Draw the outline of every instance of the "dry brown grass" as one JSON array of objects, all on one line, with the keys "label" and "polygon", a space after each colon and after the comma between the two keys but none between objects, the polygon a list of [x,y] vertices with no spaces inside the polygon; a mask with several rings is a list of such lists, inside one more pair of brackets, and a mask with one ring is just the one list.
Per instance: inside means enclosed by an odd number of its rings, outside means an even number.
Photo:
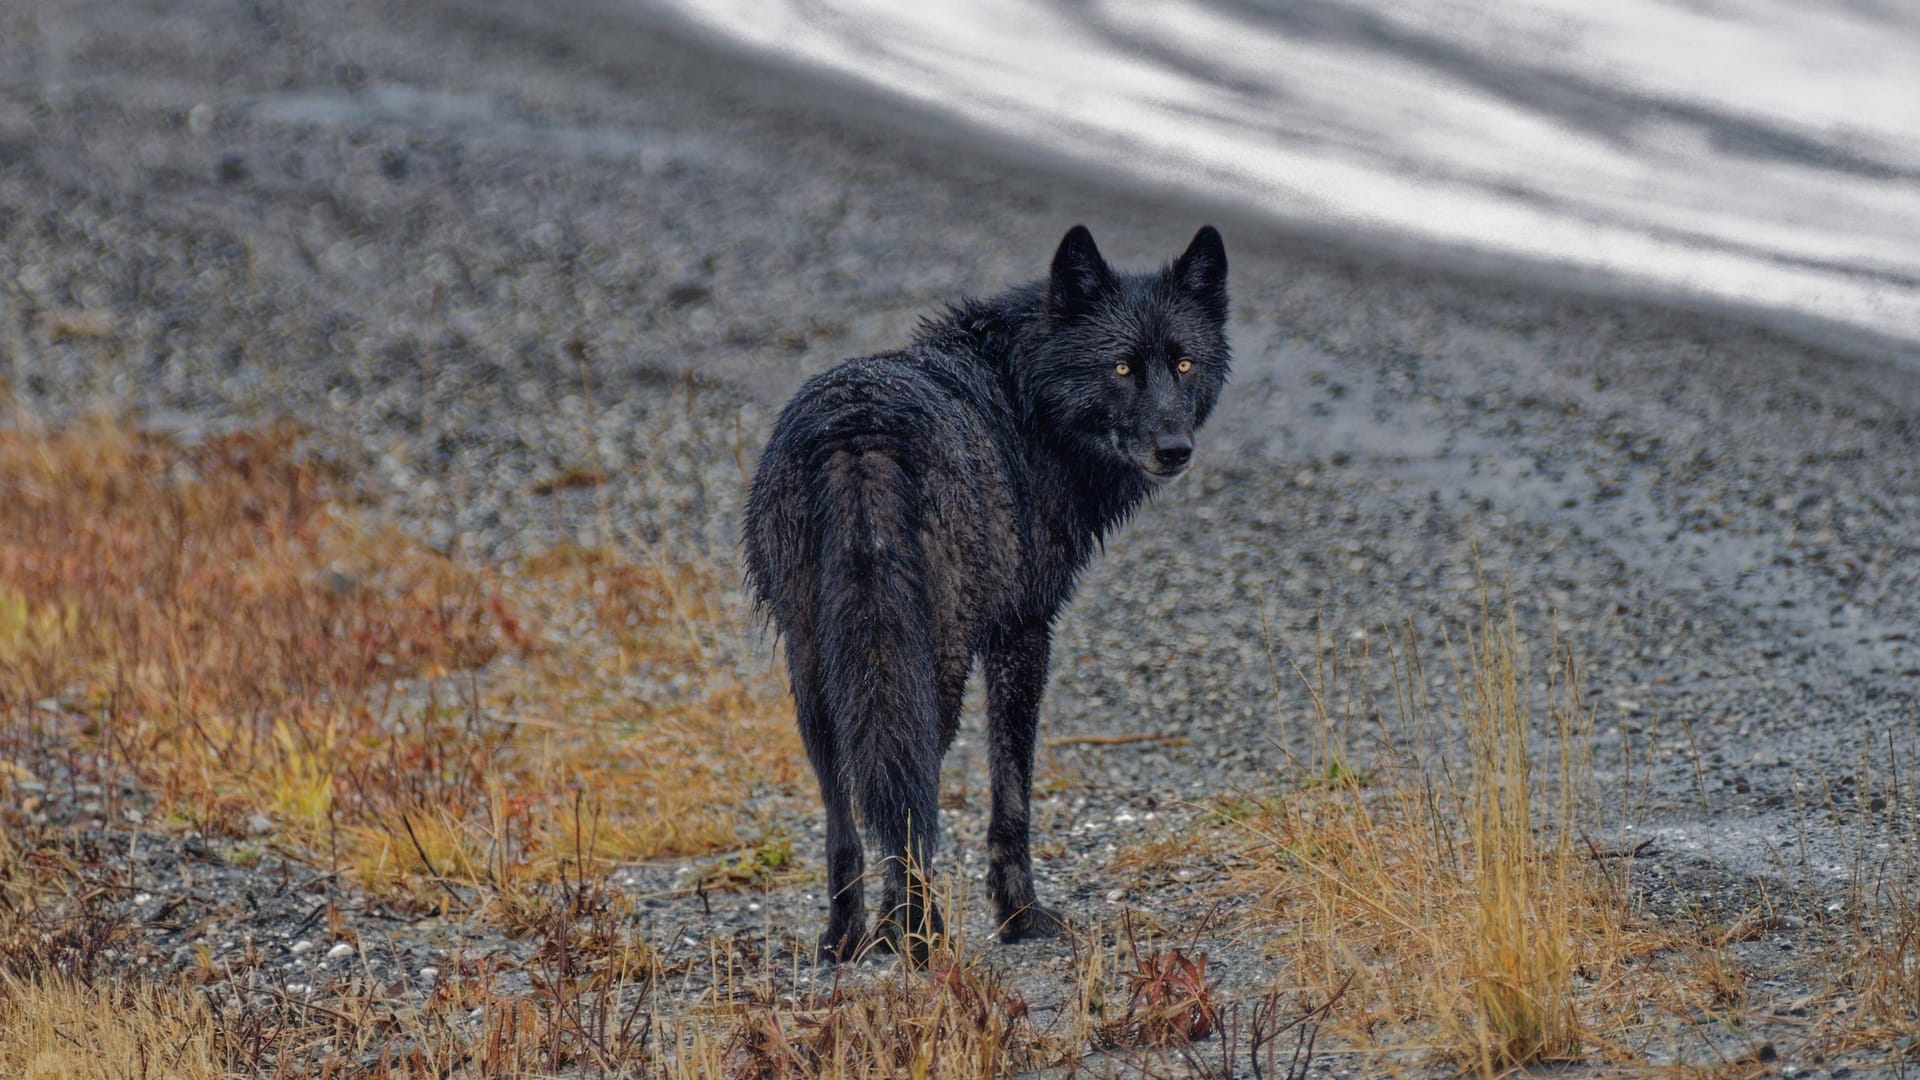
[{"label": "dry brown grass", "polygon": [[[10,1059],[65,1075],[263,1075],[522,1076],[580,1067],[612,1072],[640,1063],[654,960],[620,894],[594,885],[616,861],[733,850],[763,834],[769,812],[802,780],[799,750],[778,673],[756,661],[723,593],[733,570],[651,551],[632,557],[566,547],[518,567],[462,566],[373,521],[354,502],[352,480],[305,451],[292,427],[217,435],[191,445],[99,423],[71,432],[0,430],[0,787],[11,805],[0,823],[0,958]],[[123,902],[133,891],[88,833],[90,816],[116,822],[129,810],[146,825],[275,846],[284,855],[341,871],[403,911],[452,907],[540,943],[531,992],[501,993],[496,970],[464,970],[419,1001],[363,978],[337,978],[308,1001],[254,990],[212,1009],[173,980],[229,981],[238,971],[208,967],[175,975],[131,966],[140,944]],[[74,807],[75,781],[104,794],[104,806]],[[52,1051],[100,1058],[79,1071]],[[48,1048],[54,1030],[80,1039]]]},{"label": "dry brown grass", "polygon": [[651,553],[640,559],[564,549],[514,572],[456,564],[356,512],[347,479],[303,454],[292,428],[219,435],[189,447],[104,424],[74,433],[0,432],[0,656],[0,706],[10,771],[29,778],[36,763],[78,755],[103,775],[129,776],[152,794],[161,817],[211,836],[241,836],[267,827],[290,848],[316,853],[392,895],[437,896],[422,878],[498,888],[548,880],[588,854],[609,861],[730,849],[765,821],[741,795],[793,793],[803,777],[789,710],[775,672],[754,669],[720,595],[731,571]]},{"label": "dry brown grass", "polygon": [[[1338,1000],[1329,1031],[1350,1046],[1379,1052],[1381,1062],[1435,1059],[1487,1076],[1540,1062],[1631,1058],[1623,1040],[1648,1009],[1666,1007],[1689,970],[1679,949],[1688,940],[1636,914],[1626,885],[1630,859],[1597,850],[1590,760],[1591,718],[1575,664],[1559,653],[1539,695],[1529,675],[1527,653],[1510,617],[1487,608],[1453,662],[1453,701],[1436,707],[1429,697],[1432,680],[1411,631],[1387,653],[1385,689],[1373,691],[1363,645],[1342,665],[1329,659],[1308,677],[1319,758],[1295,763],[1295,782],[1271,798],[1237,799],[1217,816],[1229,827],[1230,889],[1258,891],[1250,928],[1302,983]],[[1351,735],[1368,717],[1374,749],[1369,767],[1360,768]],[[1380,702],[1388,697],[1399,724],[1389,730]],[[1539,757],[1529,751],[1529,733],[1553,751]]]},{"label": "dry brown grass", "polygon": [[[1206,957],[1165,941],[1143,941],[1127,922],[1081,938],[1071,976],[1074,992],[1060,1006],[1036,1007],[978,952],[968,946],[962,917],[948,923],[956,932],[935,942],[927,962],[917,970],[906,964],[874,976],[855,970],[827,988],[778,1000],[753,971],[726,970],[714,977],[716,1006],[701,1017],[661,1025],[675,1034],[663,1044],[662,1074],[676,1079],[721,1075],[759,1080],[873,1080],[902,1076],[963,1080],[1051,1068],[1100,1075],[1159,1056],[1177,1058],[1191,1046],[1218,1033],[1223,1006],[1216,988],[1206,977]],[[943,909],[964,916],[963,905],[948,882]],[[1277,1007],[1261,1021],[1277,1029],[1281,1012]]]},{"label": "dry brown grass", "polygon": [[222,1080],[231,1075],[221,1058],[212,1016],[201,1002],[186,993],[165,991],[150,985],[101,982],[86,984],[54,975],[28,984],[11,978],[0,983],[0,1075],[28,1080],[146,1080],[163,1077],[184,1080]]},{"label": "dry brown grass", "polygon": [[[11,969],[0,973],[0,1075],[54,1078],[213,1076],[416,1078],[439,1077],[531,1077],[584,1069],[595,1075],[663,1075],[667,1065],[650,1052],[666,1038],[652,992],[662,968],[646,943],[632,934],[630,901],[620,893],[585,883],[558,887],[524,911],[525,931],[539,943],[519,990],[503,990],[502,970],[489,958],[462,959],[424,995],[410,994],[360,972],[340,972],[310,993],[283,991],[273,984],[204,969],[169,973],[127,962],[140,949],[127,928],[96,911],[93,892],[64,890],[51,878],[41,881],[45,908],[77,904],[65,920],[3,928],[0,947]],[[104,922],[114,927],[107,944],[131,947],[117,959],[104,949],[74,950],[71,938]],[[31,930],[47,928],[69,940],[31,949]]]},{"label": "dry brown grass", "polygon": [[1003,1075],[1052,1062],[1064,1053],[1061,1042],[1041,1030],[1026,1002],[990,970],[974,963],[948,958],[917,974],[901,969],[875,983],[808,996],[787,1008],[753,1008],[742,1015],[717,1055],[694,1039],[676,1049],[674,1058],[679,1074],[769,1078],[846,1078],[860,1080],[910,1076],[953,1079]]},{"label": "dry brown grass", "polygon": [[1863,1050],[1905,1073],[1920,1056],[1920,837],[1916,836],[1920,807],[1912,789],[1914,763],[1920,760],[1919,728],[1909,727],[1905,739],[1897,742],[1890,732],[1863,753],[1852,786],[1851,807],[1842,811],[1828,791],[1826,810],[1849,822],[1849,891],[1844,904],[1833,904],[1824,925],[1817,928],[1829,947],[1818,952],[1817,995],[1801,1005],[1818,1016],[1811,1042],[1830,1055]]}]

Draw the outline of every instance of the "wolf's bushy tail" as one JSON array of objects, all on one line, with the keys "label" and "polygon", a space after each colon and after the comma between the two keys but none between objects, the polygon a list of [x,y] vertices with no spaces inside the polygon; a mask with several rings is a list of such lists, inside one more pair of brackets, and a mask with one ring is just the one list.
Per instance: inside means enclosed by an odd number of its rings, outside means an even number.
[{"label": "wolf's bushy tail", "polygon": [[930,859],[937,831],[938,699],[926,554],[921,543],[919,493],[893,451],[839,451],[825,464],[816,504],[823,542],[816,623],[824,690],[842,778],[883,857],[908,854],[923,865]]}]

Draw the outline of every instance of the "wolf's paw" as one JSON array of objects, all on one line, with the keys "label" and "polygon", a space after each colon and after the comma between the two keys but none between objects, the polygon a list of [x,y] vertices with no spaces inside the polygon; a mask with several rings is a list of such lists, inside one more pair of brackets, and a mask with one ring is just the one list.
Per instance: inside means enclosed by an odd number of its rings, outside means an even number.
[{"label": "wolf's paw", "polygon": [[856,960],[861,954],[862,937],[860,921],[856,920],[845,926],[830,925],[819,939],[816,957],[817,964],[828,965]]},{"label": "wolf's paw", "polygon": [[1069,928],[1063,916],[1055,911],[1036,904],[1031,904],[1017,910],[1011,915],[1001,920],[998,932],[999,940],[1003,943],[1012,943],[1031,938],[1046,938],[1057,937],[1069,932]]},{"label": "wolf's paw", "polygon": [[877,949],[896,953],[915,967],[924,966],[929,958],[933,942],[944,935],[944,922],[937,908],[929,906],[916,929],[909,931],[907,920],[892,916],[882,918],[875,926],[872,945]]},{"label": "wolf's paw", "polygon": [[[899,922],[885,921],[876,926],[872,944],[874,951],[892,953],[900,956],[914,968],[922,967],[928,962],[931,953],[930,942],[924,935],[906,935]],[[907,942],[906,947],[901,946],[903,941]]]}]

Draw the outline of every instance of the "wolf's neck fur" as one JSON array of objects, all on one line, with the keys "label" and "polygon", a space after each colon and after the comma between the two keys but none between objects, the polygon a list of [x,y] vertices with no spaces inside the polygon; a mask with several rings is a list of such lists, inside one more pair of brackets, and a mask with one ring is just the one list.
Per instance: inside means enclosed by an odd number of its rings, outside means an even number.
[{"label": "wolf's neck fur", "polygon": [[1076,448],[1041,417],[1021,370],[1045,342],[1051,324],[1044,282],[1033,282],[985,300],[967,299],[922,322],[916,337],[919,344],[973,359],[990,378],[1016,425],[1026,453],[1018,455],[1027,467],[1035,508],[1043,520],[1071,520],[1078,528],[1067,547],[1076,572],[1109,530],[1122,523],[1151,491],[1150,485],[1134,469],[1117,467]]}]

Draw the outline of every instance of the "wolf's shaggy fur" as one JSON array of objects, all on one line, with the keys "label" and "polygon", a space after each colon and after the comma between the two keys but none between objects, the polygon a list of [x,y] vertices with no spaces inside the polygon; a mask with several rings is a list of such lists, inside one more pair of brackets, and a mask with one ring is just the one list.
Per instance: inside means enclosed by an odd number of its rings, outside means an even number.
[{"label": "wolf's shaggy fur", "polygon": [[1060,930],[1060,918],[1035,903],[1028,840],[1031,771],[1052,623],[1097,544],[1160,482],[1186,469],[1194,430],[1205,421],[1229,373],[1225,250],[1217,230],[1202,227],[1182,257],[1155,273],[1119,274],[1107,265],[1084,226],[1062,240],[1047,278],[984,301],[966,301],[927,321],[912,344],[900,351],[849,361],[808,381],[780,415],[758,467],[748,502],[744,541],[750,584],[784,636],[799,726],[825,802],[831,908],[820,954],[829,960],[854,956],[864,940],[863,857],[856,813],[886,861],[877,942],[919,945],[942,928],[925,884],[936,841],[939,764],[957,729],[965,682],[977,656],[987,677],[992,792],[989,887],[1003,941]]}]

